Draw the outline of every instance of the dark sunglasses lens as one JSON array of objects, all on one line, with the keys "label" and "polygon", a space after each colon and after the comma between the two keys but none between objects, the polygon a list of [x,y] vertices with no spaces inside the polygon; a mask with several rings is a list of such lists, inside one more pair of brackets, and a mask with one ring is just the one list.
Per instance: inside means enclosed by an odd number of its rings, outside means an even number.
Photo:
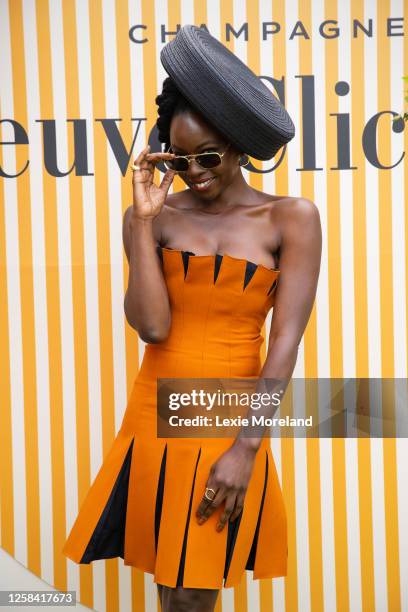
[{"label": "dark sunglasses lens", "polygon": [[188,162],[189,161],[184,158],[178,158],[180,159],[173,158],[175,159],[170,159],[166,160],[166,164],[172,169],[176,171],[184,171],[188,170]]},{"label": "dark sunglasses lens", "polygon": [[220,164],[221,160],[218,154],[214,153],[206,153],[199,155],[196,159],[200,165],[204,168],[213,168]]}]

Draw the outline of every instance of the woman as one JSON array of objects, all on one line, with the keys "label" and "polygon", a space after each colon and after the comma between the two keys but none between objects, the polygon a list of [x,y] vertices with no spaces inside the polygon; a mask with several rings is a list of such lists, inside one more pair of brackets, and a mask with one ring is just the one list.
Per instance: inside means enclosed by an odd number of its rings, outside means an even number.
[{"label": "woman", "polygon": [[[211,109],[199,110],[199,94],[189,91],[190,101],[182,93],[183,84],[174,72],[179,84],[170,76],[164,81],[162,94],[157,97],[159,140],[165,144],[165,152],[152,153],[148,146],[137,156],[133,168],[133,205],[126,210],[123,221],[123,242],[129,265],[129,281],[125,301],[126,319],[146,343],[144,357],[128,403],[122,426],[86,499],[64,547],[64,553],[78,563],[89,563],[93,560],[121,556],[126,563],[153,574],[164,612],[213,610],[223,579],[225,588],[237,585],[246,569],[253,569],[254,579],[287,575],[286,517],[281,488],[267,437],[207,438],[162,438],[157,435],[156,383],[158,378],[252,377],[290,379],[296,362],[297,350],[312,309],[318,279],[321,249],[321,231],[318,210],[311,201],[287,196],[272,196],[248,186],[241,171],[243,152],[236,132],[229,133],[224,124],[213,125]],[[274,307],[266,361],[261,371],[259,350],[263,341],[260,331],[270,307]],[[167,194],[177,171],[189,188],[179,193]],[[164,161],[168,168],[159,187],[153,181],[155,164]],[[213,38],[186,25],[181,32],[206,37],[206,49]],[[180,62],[180,48],[175,57]]]}]

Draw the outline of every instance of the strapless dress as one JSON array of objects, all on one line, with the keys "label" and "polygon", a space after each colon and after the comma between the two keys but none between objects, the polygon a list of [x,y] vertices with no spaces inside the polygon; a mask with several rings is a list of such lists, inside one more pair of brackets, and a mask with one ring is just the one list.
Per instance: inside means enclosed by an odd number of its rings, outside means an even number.
[{"label": "strapless dress", "polygon": [[224,507],[224,503],[200,526],[196,520],[195,513],[203,497],[211,466],[233,442],[233,438],[162,438],[157,436],[157,378],[257,378],[261,370],[260,348],[263,342],[262,327],[269,310],[273,307],[280,271],[226,254],[200,255],[167,247],[157,247],[168,292],[172,316],[170,333],[165,341],[155,344],[146,344],[142,361],[131,391],[121,426],[81,506],[62,551],[64,555],[77,563],[88,564],[94,560],[121,557],[126,564],[152,574],[156,583],[172,587],[220,589],[237,586],[247,570],[253,570],[253,580],[287,575],[287,520],[283,496],[270,445],[270,438],[264,437],[256,454],[243,508],[238,518],[218,533],[215,528]]}]

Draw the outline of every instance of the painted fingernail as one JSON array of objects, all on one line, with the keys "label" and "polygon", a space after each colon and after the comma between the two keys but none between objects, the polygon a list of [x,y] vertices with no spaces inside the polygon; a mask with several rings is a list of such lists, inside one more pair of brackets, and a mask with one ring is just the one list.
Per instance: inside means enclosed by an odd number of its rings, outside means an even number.
[{"label": "painted fingernail", "polygon": [[221,531],[222,529],[222,524],[218,523],[216,527],[216,529],[217,531]]}]

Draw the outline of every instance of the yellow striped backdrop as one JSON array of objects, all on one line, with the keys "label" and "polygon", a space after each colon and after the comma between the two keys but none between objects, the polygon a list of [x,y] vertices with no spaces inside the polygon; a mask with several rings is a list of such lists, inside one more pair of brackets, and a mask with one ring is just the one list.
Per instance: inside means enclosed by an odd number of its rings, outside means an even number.
[{"label": "yellow striped backdrop", "polygon": [[[0,145],[0,165],[5,174],[16,174],[27,168],[16,178],[0,178],[0,419],[0,545],[34,573],[59,589],[75,589],[82,603],[97,610],[160,610],[152,575],[124,566],[121,558],[79,567],[60,554],[65,537],[120,425],[128,396],[145,348],[124,319],[123,298],[128,276],[121,235],[122,213],[131,202],[130,175],[123,178],[99,118],[116,118],[125,146],[129,149],[136,129],[135,152],[142,149],[157,117],[154,100],[166,75],[159,61],[159,51],[179,23],[203,24],[259,75],[285,78],[286,105],[297,127],[297,136],[288,147],[284,161],[274,173],[244,173],[251,185],[268,193],[302,195],[315,201],[320,210],[324,236],[322,266],[315,306],[300,348],[295,377],[407,377],[407,277],[408,221],[404,194],[408,187],[408,174],[404,158],[392,170],[376,168],[365,156],[362,141],[365,125],[377,112],[404,109],[402,74],[408,74],[408,49],[401,19],[408,5],[398,0],[0,0],[0,141],[21,145]],[[215,609],[234,612],[408,611],[408,442],[404,439],[271,440],[287,506],[289,526],[289,569],[287,577],[253,582],[249,571],[237,588],[222,591]],[[66,173],[74,159],[73,119],[86,119],[89,176],[70,174],[57,178],[45,169],[43,157],[43,120],[56,120],[57,168]],[[311,134],[302,111],[304,77],[315,76],[316,169],[303,171],[303,132]],[[398,161],[407,145],[407,131],[392,131],[390,114],[382,114],[378,123],[378,152],[384,167]],[[357,169],[337,170],[337,113],[349,114],[351,163]],[[280,30],[264,39],[262,25],[274,22]],[[336,81],[348,82],[351,92],[340,96],[335,90]],[[247,29],[227,41],[227,23],[238,32],[245,23]],[[358,19],[373,35],[352,27]],[[258,168],[269,169],[272,163],[252,161]],[[178,178],[173,189],[183,188]]]}]

